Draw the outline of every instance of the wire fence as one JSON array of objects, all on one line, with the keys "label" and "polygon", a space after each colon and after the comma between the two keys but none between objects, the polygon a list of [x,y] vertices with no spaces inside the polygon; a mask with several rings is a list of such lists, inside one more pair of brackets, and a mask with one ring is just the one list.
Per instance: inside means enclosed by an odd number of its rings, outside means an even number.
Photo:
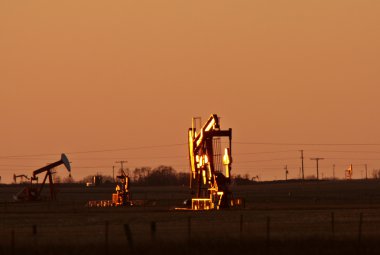
[{"label": "wire fence", "polygon": [[75,212],[40,211],[16,212],[8,205],[7,211],[0,212],[0,254],[18,254],[25,251],[31,251],[35,254],[63,254],[69,249],[71,254],[111,254],[121,249],[128,253],[145,253],[149,254],[159,246],[163,250],[175,252],[182,248],[191,249],[202,249],[205,245],[209,247],[219,247],[222,254],[229,249],[224,246],[253,248],[250,244],[254,244],[262,248],[262,252],[269,248],[276,249],[278,242],[287,243],[309,243],[316,240],[320,243],[345,243],[344,247],[335,246],[335,249],[345,249],[349,246],[355,247],[371,245],[371,249],[378,251],[379,245],[374,245],[373,240],[377,240],[380,233],[380,215],[378,210],[340,210],[336,211],[318,210],[301,211],[293,210],[263,211],[253,210],[194,212],[160,211],[129,208],[107,208],[85,209],[77,207]]}]

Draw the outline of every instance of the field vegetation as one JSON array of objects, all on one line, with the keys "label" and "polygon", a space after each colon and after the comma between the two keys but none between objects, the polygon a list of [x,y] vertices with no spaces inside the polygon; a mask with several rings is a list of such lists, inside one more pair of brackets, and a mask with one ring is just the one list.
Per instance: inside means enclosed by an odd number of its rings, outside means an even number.
[{"label": "field vegetation", "polygon": [[217,211],[175,211],[174,207],[181,207],[184,200],[190,197],[187,186],[157,186],[147,187],[141,186],[131,187],[132,199],[140,202],[139,206],[111,208],[86,208],[87,201],[109,199],[114,190],[114,184],[107,184],[97,187],[86,187],[82,184],[60,184],[57,201],[13,202],[11,197],[21,189],[21,185],[0,185],[0,254],[184,254],[369,254],[380,254],[380,180],[355,180],[351,181],[297,181],[258,183],[247,185],[236,185],[232,187],[236,197],[244,197],[246,201],[246,209]]}]

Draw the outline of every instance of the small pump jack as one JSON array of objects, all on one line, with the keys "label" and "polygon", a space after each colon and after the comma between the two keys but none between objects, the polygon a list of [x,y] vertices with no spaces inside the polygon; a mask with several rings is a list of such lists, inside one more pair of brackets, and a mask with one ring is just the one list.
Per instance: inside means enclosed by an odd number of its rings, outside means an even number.
[{"label": "small pump jack", "polygon": [[121,175],[116,178],[120,180],[120,183],[116,185],[116,193],[112,193],[112,204],[115,206],[131,206],[132,204],[131,199],[130,201],[129,182],[129,178],[122,169],[121,171]]},{"label": "small pump jack", "polygon": [[28,178],[28,176],[24,174],[18,175],[14,174],[13,176],[13,180],[15,184],[17,183],[17,179],[19,178],[21,179],[20,183],[24,183],[24,177],[26,180],[30,180],[30,178]]},{"label": "small pump jack", "polygon": [[[48,178],[49,181],[50,195],[51,200],[56,200],[56,193],[54,189],[53,176],[54,172],[53,171],[54,168],[63,164],[66,168],[71,176],[71,168],[70,163],[68,159],[65,154],[61,154],[61,160],[57,161],[34,171],[31,180],[30,186],[23,189],[18,193],[14,197],[15,200],[24,200],[31,201],[39,199],[44,186]],[[42,183],[39,186],[38,179],[37,175],[42,173],[46,173]],[[33,184],[33,180],[37,182],[36,184]]]}]

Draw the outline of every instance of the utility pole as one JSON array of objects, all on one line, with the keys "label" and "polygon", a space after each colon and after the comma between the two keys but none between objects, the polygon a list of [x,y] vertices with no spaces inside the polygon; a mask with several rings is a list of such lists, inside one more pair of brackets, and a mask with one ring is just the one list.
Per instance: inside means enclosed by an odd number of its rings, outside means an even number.
[{"label": "utility pole", "polygon": [[112,166],[113,172],[113,182],[115,182],[115,175],[114,174],[115,170],[115,166],[114,165]]},{"label": "utility pole", "polygon": [[302,169],[301,167],[302,173],[302,178],[304,181],[304,161],[303,150],[300,150],[301,154],[301,165]]},{"label": "utility pole", "polygon": [[285,168],[285,179],[287,182],[288,170],[287,165],[286,164],[284,170]]},{"label": "utility pole", "polygon": [[335,180],[335,164],[333,164],[333,180]]},{"label": "utility pole", "polygon": [[325,158],[310,158],[310,160],[315,160],[316,162],[317,176],[317,180],[319,180],[319,163],[318,165],[319,160],[323,160]]},{"label": "utility pole", "polygon": [[[120,163],[121,165],[121,170],[124,171],[123,164],[123,163],[127,163],[129,161],[125,160],[122,160],[114,162],[116,163]],[[129,173],[126,174],[129,175]]]},{"label": "utility pole", "polygon": [[367,172],[367,164],[365,164],[365,168],[366,176],[366,181],[368,179]]}]

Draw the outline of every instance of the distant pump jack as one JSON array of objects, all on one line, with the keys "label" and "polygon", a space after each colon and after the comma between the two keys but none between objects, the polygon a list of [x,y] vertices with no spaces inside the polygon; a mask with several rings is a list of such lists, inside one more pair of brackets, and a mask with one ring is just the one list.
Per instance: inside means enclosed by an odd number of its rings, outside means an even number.
[{"label": "distant pump jack", "polygon": [[[51,201],[56,199],[56,193],[54,188],[53,177],[53,173],[54,175],[53,169],[63,164],[66,168],[71,176],[71,168],[70,163],[68,159],[65,154],[61,154],[61,159],[53,163],[47,165],[41,168],[34,171],[32,176],[30,179],[30,186],[26,187],[14,196],[14,200],[36,200],[40,199],[41,193],[47,180],[49,180],[50,196]],[[38,179],[37,175],[42,173],[46,173],[42,183],[38,184]],[[37,183],[32,183],[36,181]]]},{"label": "distant pump jack", "polygon": [[134,205],[134,204],[131,199],[130,190],[129,192],[130,184],[130,180],[128,175],[121,169],[120,173],[121,174],[116,177],[118,181],[115,190],[117,192],[112,194],[112,200],[96,200],[88,201],[88,207],[113,207],[126,206],[130,206]]},{"label": "distant pump jack", "polygon": [[20,179],[20,183],[23,183],[24,181],[24,177],[26,180],[30,180],[30,178],[28,178],[28,176],[24,174],[18,175],[14,174],[13,176],[13,180],[15,184],[17,183],[17,179]]},{"label": "distant pump jack", "polygon": [[345,178],[346,180],[350,180],[352,179],[353,171],[353,167],[351,163],[349,167],[349,168],[345,170]]}]

